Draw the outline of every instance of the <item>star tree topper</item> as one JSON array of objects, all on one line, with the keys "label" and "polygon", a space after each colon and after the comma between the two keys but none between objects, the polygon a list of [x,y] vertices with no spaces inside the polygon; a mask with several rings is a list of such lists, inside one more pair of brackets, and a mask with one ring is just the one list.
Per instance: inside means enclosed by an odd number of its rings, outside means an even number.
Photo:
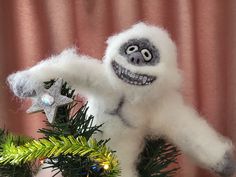
[{"label": "star tree topper", "polygon": [[40,87],[40,88],[36,90],[35,89],[37,98],[34,100],[32,105],[27,111],[27,113],[32,113],[44,111],[49,122],[49,123],[53,123],[54,122],[57,110],[58,107],[61,106],[68,104],[74,101],[72,99],[65,96],[61,95],[61,89],[63,82],[64,81],[60,78],[48,89],[43,88],[45,87]]}]

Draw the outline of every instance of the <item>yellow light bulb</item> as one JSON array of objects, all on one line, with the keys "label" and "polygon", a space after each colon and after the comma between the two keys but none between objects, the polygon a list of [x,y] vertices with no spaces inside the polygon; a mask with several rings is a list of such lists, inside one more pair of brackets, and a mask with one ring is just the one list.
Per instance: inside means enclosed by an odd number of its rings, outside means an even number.
[{"label": "yellow light bulb", "polygon": [[106,170],[110,169],[109,168],[109,165],[108,164],[104,164],[103,168]]}]

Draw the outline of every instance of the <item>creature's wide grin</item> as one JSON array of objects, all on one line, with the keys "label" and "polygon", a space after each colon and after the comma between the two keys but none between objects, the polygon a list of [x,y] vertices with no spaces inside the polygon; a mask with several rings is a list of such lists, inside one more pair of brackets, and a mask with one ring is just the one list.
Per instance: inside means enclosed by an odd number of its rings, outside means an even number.
[{"label": "creature's wide grin", "polygon": [[150,85],[154,80],[155,82],[156,78],[155,76],[151,76],[146,74],[141,74],[132,72],[129,70],[120,65],[115,61],[113,59],[112,63],[112,67],[118,77],[119,78],[125,82],[130,84],[132,85],[136,85],[141,86]]}]

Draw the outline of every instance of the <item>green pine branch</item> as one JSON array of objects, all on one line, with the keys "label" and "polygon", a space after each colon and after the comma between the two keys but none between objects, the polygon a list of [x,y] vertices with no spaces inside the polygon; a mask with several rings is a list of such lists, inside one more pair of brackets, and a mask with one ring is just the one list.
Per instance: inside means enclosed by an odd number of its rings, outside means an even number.
[{"label": "green pine branch", "polygon": [[53,136],[57,137],[62,136],[66,136],[73,135],[76,139],[76,137],[81,136],[86,137],[87,140],[93,135],[101,130],[98,129],[103,125],[93,125],[94,116],[90,115],[87,114],[88,110],[87,103],[83,106],[73,114],[70,114],[77,105],[76,101],[75,103],[65,106],[59,108],[57,113],[56,120],[53,124],[51,124],[47,122],[47,127],[45,128],[39,129],[38,132],[44,134],[45,137]]},{"label": "green pine branch", "polygon": [[172,177],[175,175],[179,168],[177,161],[177,157],[180,155],[180,151],[174,146],[163,139],[159,139],[155,140],[153,139],[147,138],[145,143],[145,147],[143,151],[140,155],[139,165],[138,163],[137,169],[139,172],[140,176],[144,177],[148,177],[152,176],[153,177]]},{"label": "green pine branch", "polygon": [[33,161],[37,159],[41,159],[53,157],[57,157],[61,155],[79,155],[82,157],[86,156],[106,169],[105,171],[108,175],[108,173],[113,174],[114,177],[119,174],[119,167],[118,161],[114,154],[105,146],[104,142],[98,142],[94,139],[87,140],[86,138],[82,137],[75,138],[71,136],[66,137],[62,136],[59,138],[51,137],[47,138],[43,138],[38,140],[33,140],[21,146],[17,146],[9,140],[12,138],[10,136],[9,139],[6,143],[2,145],[2,152],[0,152],[0,163],[7,164],[18,165],[27,162]]},{"label": "green pine branch", "polygon": [[[93,121],[95,117],[87,113],[88,109],[87,105],[82,106],[79,110],[76,110],[77,103],[76,98],[74,95],[74,91],[65,83],[64,83],[61,90],[61,94],[74,99],[74,103],[64,106],[58,108],[55,121],[53,124],[46,122],[47,127],[39,130],[38,132],[43,134],[47,138],[51,136],[58,138],[61,136],[73,136],[75,139],[81,136],[85,137],[87,141],[95,134],[99,132],[102,125],[94,125]],[[67,177],[81,176],[82,177],[91,176],[95,176],[104,177],[108,175],[103,173],[99,166],[94,165],[94,161],[93,161],[85,156],[83,157],[79,155],[61,155],[57,157],[50,157],[43,163],[47,163],[47,167],[51,167],[56,173],[54,175],[61,172],[62,176]],[[52,85],[54,81],[53,80],[45,83],[45,87],[48,88]],[[109,172],[109,177],[110,176],[114,176],[113,172]],[[104,140],[105,144],[108,140]]]},{"label": "green pine branch", "polygon": [[[32,177],[34,171],[32,167],[37,159],[45,159],[44,163],[48,164],[46,168],[52,168],[53,171],[56,171],[55,175],[61,171],[62,177],[73,177],[77,176],[84,177],[117,177],[120,172],[118,161],[112,151],[105,146],[108,140],[98,142],[90,137],[101,130],[98,129],[103,125],[93,125],[94,116],[87,116],[88,107],[86,105],[77,110],[73,113],[77,103],[75,99],[74,92],[65,82],[62,87],[61,94],[74,99],[74,103],[59,107],[57,111],[56,120],[53,124],[47,123],[47,127],[39,130],[40,133],[44,134],[44,138],[37,140],[33,140],[29,138],[14,136],[3,131],[0,131],[0,176],[13,177]],[[178,169],[178,167],[169,168],[169,166],[176,163],[176,159],[180,152],[174,147],[162,139],[156,140],[152,140],[148,139],[144,150],[140,155],[140,159],[137,168],[140,176],[145,177],[173,177]],[[54,83],[54,79],[45,83],[45,88],[49,88]]]},{"label": "green pine branch", "polygon": [[[20,164],[7,164],[9,163],[4,164],[0,164],[0,176],[9,177],[32,177],[38,170],[38,166],[33,162],[26,162],[28,163]],[[0,153],[3,153],[3,144],[11,144],[17,146],[18,146],[22,145],[28,141],[31,141],[32,139],[27,137],[21,136],[15,136],[9,133],[4,130],[0,129]]]}]

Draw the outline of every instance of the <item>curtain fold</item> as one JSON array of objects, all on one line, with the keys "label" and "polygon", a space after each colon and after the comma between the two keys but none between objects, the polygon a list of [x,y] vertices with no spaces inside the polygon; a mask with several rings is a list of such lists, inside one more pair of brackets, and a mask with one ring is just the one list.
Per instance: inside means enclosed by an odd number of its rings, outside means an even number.
[{"label": "curtain fold", "polygon": [[[5,82],[6,77],[11,73],[33,65],[42,59],[49,57],[52,54],[58,53],[64,49],[73,46],[77,46],[80,52],[97,58],[102,59],[106,46],[105,41],[109,36],[127,28],[131,25],[140,21],[144,21],[151,24],[161,26],[168,30],[172,38],[176,43],[178,50],[178,62],[184,76],[183,93],[188,103],[193,105],[208,121],[211,125],[224,135],[230,137],[236,145],[236,134],[235,130],[236,124],[236,31],[236,1],[234,0],[157,0],[118,0],[114,1],[106,0],[43,0],[39,1],[29,0],[0,0],[0,108],[1,114],[0,121],[1,127],[6,127],[12,131],[37,137],[36,130],[44,125],[42,122],[43,118],[40,114],[26,115],[25,111],[29,103],[20,101],[12,96]],[[183,155],[179,160],[181,168],[177,176],[182,177],[208,177],[213,175],[206,171],[199,168],[192,164],[188,158]]]}]

